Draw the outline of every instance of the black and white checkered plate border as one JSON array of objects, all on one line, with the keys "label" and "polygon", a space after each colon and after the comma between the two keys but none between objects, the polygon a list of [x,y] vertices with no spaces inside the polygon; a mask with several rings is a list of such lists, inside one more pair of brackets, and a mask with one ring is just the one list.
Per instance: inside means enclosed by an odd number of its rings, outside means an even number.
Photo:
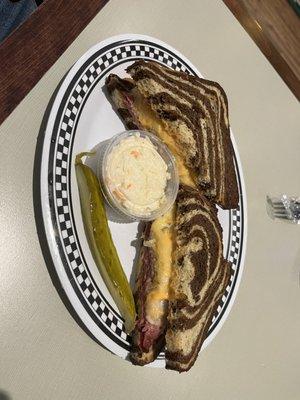
[{"label": "black and white checkered plate border", "polygon": [[[56,234],[56,241],[62,263],[72,285],[74,292],[86,311],[100,329],[118,346],[127,351],[130,344],[130,339],[124,331],[123,321],[117,311],[107,301],[94,281],[84,257],[74,222],[72,206],[72,200],[69,195],[70,191],[70,177],[72,154],[72,146],[76,132],[76,127],[86,101],[100,79],[104,77],[117,65],[140,58],[155,60],[176,70],[194,74],[198,73],[186,59],[173,49],[156,40],[131,35],[126,38],[122,37],[98,46],[77,69],[67,88],[65,88],[59,108],[55,116],[55,121],[52,128],[51,141],[48,147],[48,182],[40,181],[41,188],[47,185],[53,228]],[[213,318],[208,337],[212,336],[217,327],[226,316],[241,273],[244,234],[245,230],[245,213],[243,199],[241,171],[236,157],[235,160],[236,172],[238,177],[240,196],[239,208],[229,212],[230,226],[228,232],[228,240],[227,257],[232,264],[231,284],[227,289],[219,306],[216,314]],[[46,156],[42,154],[41,159]]]}]

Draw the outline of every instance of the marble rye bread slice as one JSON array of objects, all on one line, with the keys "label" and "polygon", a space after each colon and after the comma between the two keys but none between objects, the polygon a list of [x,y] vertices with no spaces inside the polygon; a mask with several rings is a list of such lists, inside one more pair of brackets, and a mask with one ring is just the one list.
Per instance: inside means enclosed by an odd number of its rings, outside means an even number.
[{"label": "marble rye bread slice", "polygon": [[195,189],[181,185],[177,200],[176,227],[177,232],[176,239],[176,247],[172,274],[170,281],[170,293],[168,319],[166,335],[166,367],[180,372],[187,371],[193,366],[206,336],[214,314],[221,299],[230,281],[230,264],[223,257],[222,229],[218,220],[215,206]]},{"label": "marble rye bread slice", "polygon": [[[228,114],[228,103],[226,94],[218,83],[199,78],[185,73],[172,70],[155,62],[148,62],[140,60],[128,67],[127,71],[131,76],[136,84],[138,90],[147,100],[154,111],[163,119],[168,119],[176,121],[168,124],[168,128],[177,138],[180,144],[184,147],[186,152],[193,151],[194,157],[190,157],[191,164],[198,169],[199,181],[206,195],[222,207],[226,209],[237,207],[239,196],[233,160],[233,150],[231,141]],[[190,140],[185,142],[184,138],[188,137],[187,132],[194,138],[193,142]],[[182,123],[186,125],[187,129],[182,129]],[[199,158],[195,163],[195,157]]]}]

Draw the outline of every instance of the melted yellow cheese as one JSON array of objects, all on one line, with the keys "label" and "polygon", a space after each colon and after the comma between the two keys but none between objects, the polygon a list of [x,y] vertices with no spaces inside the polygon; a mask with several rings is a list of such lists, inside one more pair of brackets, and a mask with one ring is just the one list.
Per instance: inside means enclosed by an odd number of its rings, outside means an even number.
[{"label": "melted yellow cheese", "polygon": [[192,172],[186,166],[182,156],[178,149],[178,145],[172,136],[170,132],[168,132],[162,120],[160,120],[145,101],[139,96],[135,96],[134,104],[137,111],[138,117],[141,124],[145,129],[156,133],[159,138],[166,144],[174,156],[176,161],[180,182],[190,186],[195,187],[195,178]]},{"label": "melted yellow cheese", "polygon": [[169,282],[172,270],[174,241],[174,232],[175,206],[173,206],[171,210],[161,217],[157,218],[152,224],[151,229],[151,236],[154,240],[154,243],[157,261],[155,281],[153,283],[153,288],[147,297],[146,310],[147,319],[152,323],[159,323],[164,313],[164,309],[169,296]]},{"label": "melted yellow cheese", "polygon": [[[154,243],[157,261],[155,282],[153,282],[153,288],[147,297],[146,308],[147,319],[152,323],[160,323],[165,314],[165,307],[170,296],[169,289],[169,283],[172,270],[174,246],[175,246],[174,234],[175,214],[175,204],[170,211],[163,216],[153,221],[151,228],[151,236],[154,240]],[[195,187],[196,180],[192,171],[187,168],[183,158],[179,151],[179,147],[172,135],[167,129],[162,120],[159,119],[154,112],[141,96],[137,95],[134,100],[135,108],[139,120],[144,128],[155,133],[168,147],[174,156],[176,161],[180,182],[190,186]]]}]

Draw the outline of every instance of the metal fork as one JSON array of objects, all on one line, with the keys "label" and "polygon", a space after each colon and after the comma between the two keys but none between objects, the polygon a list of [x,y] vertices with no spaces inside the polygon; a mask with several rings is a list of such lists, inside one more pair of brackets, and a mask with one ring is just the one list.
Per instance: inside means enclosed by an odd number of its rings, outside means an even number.
[{"label": "metal fork", "polygon": [[287,195],[283,195],[280,197],[272,197],[267,195],[266,199],[267,203],[267,211],[269,216],[273,219],[278,218],[276,219],[286,220],[293,223],[300,224],[300,198],[294,197],[288,197]]}]

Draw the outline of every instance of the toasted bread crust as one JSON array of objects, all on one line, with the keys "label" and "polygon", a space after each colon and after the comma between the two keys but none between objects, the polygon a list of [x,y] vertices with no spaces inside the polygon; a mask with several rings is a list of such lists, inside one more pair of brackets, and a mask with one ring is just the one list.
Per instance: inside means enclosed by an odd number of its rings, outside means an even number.
[{"label": "toasted bread crust", "polygon": [[214,313],[225,290],[229,283],[230,277],[230,265],[223,257],[222,231],[214,205],[196,190],[186,186],[181,186],[179,192],[177,200],[177,215],[176,219],[177,233],[175,259],[173,271],[170,284],[172,296],[170,300],[166,338],[166,352],[167,368],[181,372],[189,370],[196,360],[199,351],[205,339]]},{"label": "toasted bread crust", "polygon": [[[205,195],[225,209],[234,208],[238,206],[239,197],[233,157],[233,149],[231,141],[228,114],[228,101],[225,92],[218,83],[189,75],[185,73],[172,70],[155,62],[146,62],[143,60],[133,63],[127,70],[136,83],[138,89],[147,99],[160,92],[166,92],[170,95],[187,103],[188,107],[198,119],[198,124],[193,118],[194,133],[199,139],[195,141],[199,146],[200,168],[198,172],[200,182],[204,190]],[[177,109],[177,117],[180,118],[180,114]]]}]

